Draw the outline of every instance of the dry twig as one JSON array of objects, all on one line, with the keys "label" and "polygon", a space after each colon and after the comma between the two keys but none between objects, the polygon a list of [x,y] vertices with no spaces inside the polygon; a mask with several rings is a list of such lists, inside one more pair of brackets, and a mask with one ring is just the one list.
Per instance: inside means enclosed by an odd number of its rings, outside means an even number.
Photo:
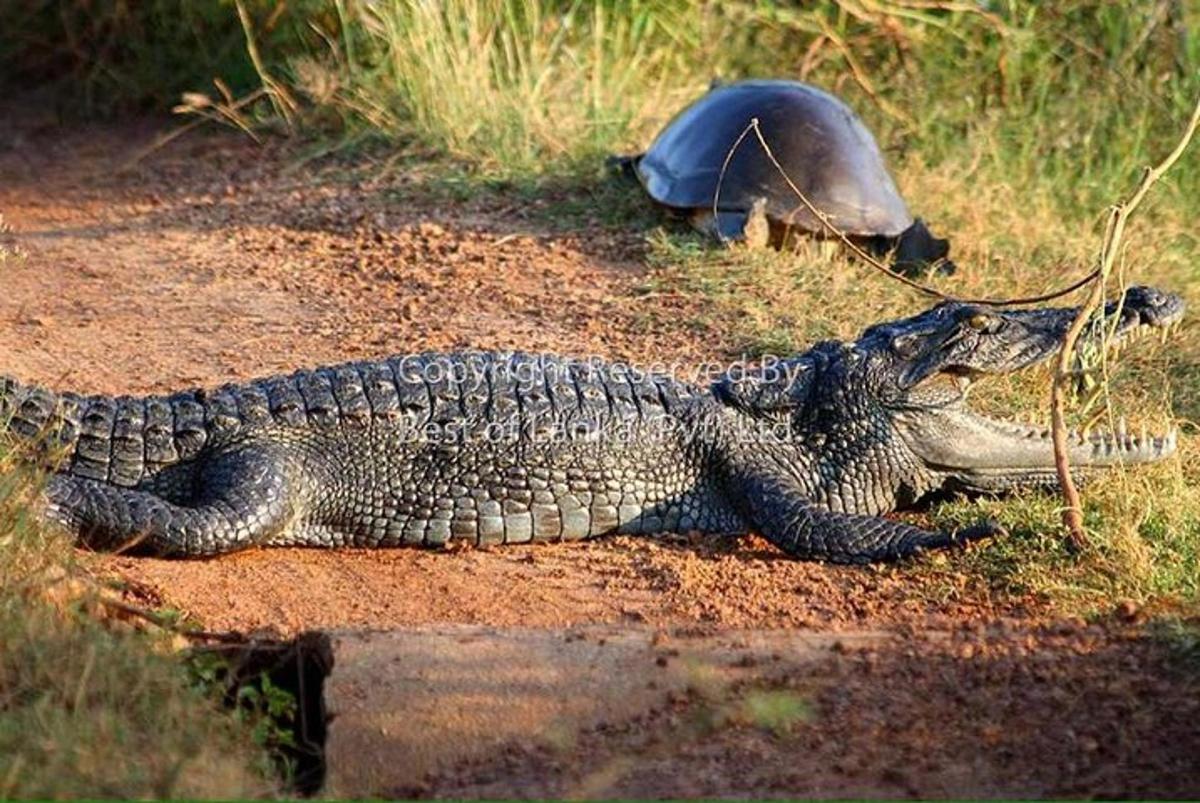
[{"label": "dry twig", "polygon": [[213,103],[211,99],[199,93],[185,93],[182,103],[174,107],[172,111],[177,114],[194,114],[199,116],[187,123],[158,136],[147,146],[141,149],[125,161],[117,168],[118,172],[126,171],[136,166],[147,157],[181,136],[208,122],[227,122],[246,132],[257,144],[261,144],[261,139],[246,126],[238,114],[239,110],[266,96],[266,89],[258,89],[232,103],[222,106]]},{"label": "dry twig", "polygon": [[855,81],[860,87],[882,111],[901,123],[910,131],[916,130],[916,121],[911,115],[893,104],[877,92],[866,71],[859,62],[853,51],[842,37],[822,19],[819,20],[824,38],[835,46],[841,53]]},{"label": "dry twig", "polygon": [[242,0],[235,0],[235,6],[245,35],[247,52],[269,98],[278,114],[290,131],[294,128],[294,118],[300,107],[286,87],[269,73],[259,51],[253,29],[253,21]]},{"label": "dry twig", "polygon": [[[250,640],[237,633],[220,633],[187,628],[175,622],[169,617],[147,608],[129,603],[102,593],[97,593],[95,599],[100,605],[139,619],[161,630],[190,640],[234,644],[245,644]],[[86,580],[93,582],[85,576],[81,575]]]},{"label": "dry twig", "polygon": [[1186,130],[1173,150],[1155,167],[1146,168],[1138,187],[1127,200],[1112,206],[1099,256],[1098,266],[1094,272],[1098,278],[1067,332],[1059,354],[1051,391],[1051,425],[1056,469],[1064,496],[1063,522],[1068,531],[1068,542],[1076,549],[1086,546],[1080,495],[1071,476],[1067,445],[1063,391],[1071,375],[1071,364],[1078,339],[1085,325],[1103,302],[1107,283],[1119,251],[1127,222],[1153,185],[1165,175],[1183,154],[1200,124],[1200,100],[1198,100]]}]

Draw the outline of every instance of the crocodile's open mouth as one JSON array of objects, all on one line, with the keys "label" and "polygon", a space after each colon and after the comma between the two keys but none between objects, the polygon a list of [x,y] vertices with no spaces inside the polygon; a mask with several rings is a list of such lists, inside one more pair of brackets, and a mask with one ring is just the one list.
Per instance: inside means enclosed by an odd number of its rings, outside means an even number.
[{"label": "crocodile's open mouth", "polygon": [[[991,418],[970,410],[966,401],[975,384],[990,375],[1025,370],[1056,357],[1075,311],[1069,309],[985,313],[987,320],[974,322],[979,329],[970,347],[956,348],[958,341],[967,339],[959,330],[951,331],[922,359],[940,361],[911,387],[904,404],[896,411],[896,424],[904,431],[911,447],[930,468],[970,474],[1042,474],[1054,469],[1051,429]],[[1184,307],[1181,297],[1144,288],[1132,288],[1121,302],[1111,302],[1089,327],[1076,350],[1087,360],[1098,363],[1103,350],[1112,359],[1131,343],[1150,338],[1166,339],[1182,320]],[[1172,454],[1177,446],[1177,430],[1173,427],[1156,434],[1144,426],[1130,428],[1122,416],[1110,427],[1071,429],[1067,434],[1070,462],[1080,468],[1158,461]]]}]

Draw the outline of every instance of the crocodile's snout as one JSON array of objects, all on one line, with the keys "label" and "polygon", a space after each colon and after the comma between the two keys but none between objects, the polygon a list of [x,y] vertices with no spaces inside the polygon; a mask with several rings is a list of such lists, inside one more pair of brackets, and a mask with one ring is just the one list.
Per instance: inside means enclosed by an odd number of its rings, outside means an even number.
[{"label": "crocodile's snout", "polygon": [[1166,292],[1152,287],[1136,286],[1128,289],[1124,298],[1124,306],[1135,311],[1138,317],[1137,324],[1159,327],[1165,327],[1179,322],[1183,317],[1186,306],[1184,299],[1179,294]]}]

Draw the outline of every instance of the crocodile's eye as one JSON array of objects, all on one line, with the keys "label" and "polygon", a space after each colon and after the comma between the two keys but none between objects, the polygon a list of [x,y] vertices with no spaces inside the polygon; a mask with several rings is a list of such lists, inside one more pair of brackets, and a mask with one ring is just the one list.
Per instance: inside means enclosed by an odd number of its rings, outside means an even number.
[{"label": "crocodile's eye", "polygon": [[966,320],[967,325],[973,329],[979,331],[990,331],[993,327],[993,317],[985,313],[975,313]]},{"label": "crocodile's eye", "polygon": [[892,339],[891,346],[893,351],[902,358],[907,359],[915,357],[920,350],[921,340],[920,335],[912,334],[898,335]]}]

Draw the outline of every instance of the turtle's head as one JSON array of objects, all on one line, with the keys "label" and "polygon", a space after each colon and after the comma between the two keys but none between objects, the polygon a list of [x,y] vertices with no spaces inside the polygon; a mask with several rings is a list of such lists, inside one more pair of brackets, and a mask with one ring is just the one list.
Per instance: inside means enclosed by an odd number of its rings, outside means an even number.
[{"label": "turtle's head", "polygon": [[922,275],[933,266],[940,275],[952,275],[956,270],[956,266],[948,258],[950,246],[949,240],[935,237],[928,229],[919,217],[896,239],[893,260],[894,267],[901,272],[912,275]]},{"label": "turtle's head", "polygon": [[[1036,476],[1054,471],[1049,431],[991,419],[970,411],[965,400],[973,384],[989,375],[1015,372],[1043,362],[1058,352],[1077,311],[1076,307],[1003,311],[967,303],[947,302],[913,317],[871,327],[851,346],[851,352],[862,365],[861,374],[896,432],[929,468],[953,475],[987,474]],[[1110,345],[1137,334],[1168,327],[1181,320],[1185,304],[1179,296],[1144,287],[1133,287],[1120,300],[1106,304],[1102,328],[1111,334]],[[1079,467],[1157,460],[1173,452],[1175,435],[1132,437],[1120,432],[1088,439],[1072,434],[1070,459]],[[1087,338],[1100,338],[1099,320],[1085,330]]]}]

